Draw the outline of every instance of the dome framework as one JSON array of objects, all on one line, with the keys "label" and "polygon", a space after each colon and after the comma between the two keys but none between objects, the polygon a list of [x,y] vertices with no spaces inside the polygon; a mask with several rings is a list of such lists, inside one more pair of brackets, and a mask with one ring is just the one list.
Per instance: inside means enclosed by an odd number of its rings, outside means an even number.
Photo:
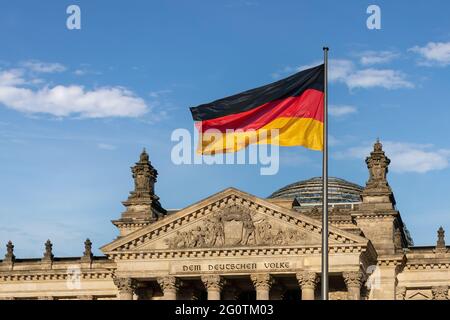
[{"label": "dome framework", "polygon": [[[310,179],[297,182],[288,185],[276,191],[268,197],[270,199],[295,199],[300,204],[318,204],[322,203],[322,177],[316,177]],[[361,194],[363,190],[363,187],[340,178],[330,177],[328,179],[328,201],[330,204],[345,203],[357,203],[361,202]]]}]

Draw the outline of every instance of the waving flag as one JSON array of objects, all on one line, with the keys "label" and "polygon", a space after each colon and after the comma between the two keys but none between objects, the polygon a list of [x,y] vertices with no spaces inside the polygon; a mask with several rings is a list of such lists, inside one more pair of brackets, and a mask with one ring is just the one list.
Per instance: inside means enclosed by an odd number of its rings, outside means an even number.
[{"label": "waving flag", "polygon": [[[299,72],[289,77],[273,83],[206,104],[190,108],[194,120],[199,131],[199,139],[198,152],[204,154],[211,154],[231,152],[236,152],[252,143],[259,144],[277,144],[281,146],[302,146],[315,150],[323,150],[324,96],[324,64]],[[278,133],[276,138],[269,133],[271,129],[276,129]]]}]

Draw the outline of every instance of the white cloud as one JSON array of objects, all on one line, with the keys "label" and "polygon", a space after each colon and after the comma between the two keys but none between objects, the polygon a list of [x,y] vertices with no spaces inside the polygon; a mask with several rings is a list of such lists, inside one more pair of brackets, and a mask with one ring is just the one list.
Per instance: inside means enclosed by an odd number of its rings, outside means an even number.
[{"label": "white cloud", "polygon": [[353,62],[349,60],[341,59],[330,59],[329,64],[329,81],[333,82],[336,81],[341,81],[345,82],[345,79],[353,72],[355,68]]},{"label": "white cloud", "polygon": [[415,86],[412,83],[406,80],[405,76],[402,72],[394,70],[388,69],[371,69],[367,69],[359,70],[355,72],[350,74],[346,79],[342,79],[347,85],[350,89],[361,88],[370,88],[379,87],[387,89],[412,88]]},{"label": "white cloud", "polygon": [[395,59],[395,58],[399,57],[399,54],[395,52],[391,51],[365,51],[357,55],[360,57],[360,63],[363,65],[368,65],[381,64],[388,63]]},{"label": "white cloud", "polygon": [[419,64],[430,66],[435,65],[439,65],[443,66],[450,65],[450,42],[430,42],[423,47],[416,46],[408,50],[419,54],[423,60]]},{"label": "white cloud", "polygon": [[104,143],[100,143],[96,146],[100,149],[105,150],[112,151],[117,149],[117,147],[113,145]]},{"label": "white cloud", "polygon": [[158,98],[164,95],[170,94],[173,91],[169,89],[165,89],[163,90],[153,91],[149,92],[149,96],[153,98]]},{"label": "white cloud", "polygon": [[34,60],[29,60],[31,61],[26,61],[21,64],[24,67],[30,70],[31,71],[38,73],[56,73],[63,72],[67,69],[66,68],[65,66],[59,63],[50,63],[42,62]]},{"label": "white cloud", "polygon": [[81,76],[86,74],[87,72],[86,70],[78,69],[74,71],[74,74],[78,76]]},{"label": "white cloud", "polygon": [[377,69],[371,68],[358,70],[355,66],[352,61],[343,59],[344,60],[330,60],[329,80],[332,82],[338,82],[345,83],[350,90],[358,88],[366,89],[379,87],[380,88],[390,89],[409,88],[413,88],[414,86],[411,82],[407,81],[405,76],[402,72],[390,69]]},{"label": "white cloud", "polygon": [[[383,148],[391,161],[390,169],[394,172],[403,173],[407,172],[426,173],[430,171],[446,169],[449,166],[450,150],[444,149],[438,149],[430,144],[418,144],[398,142],[387,141],[383,143]],[[373,150],[371,145],[363,146],[350,148],[343,152],[338,152],[334,154],[335,158],[340,159],[354,158],[363,159]]]},{"label": "white cloud", "polygon": [[19,69],[9,69],[11,70],[0,71],[0,86],[12,86],[21,85],[25,83],[25,81],[23,78],[23,71]]},{"label": "white cloud", "polygon": [[[358,69],[351,60],[343,59],[329,59],[329,82],[338,82],[346,84],[350,90],[360,88],[366,89],[373,88],[397,89],[404,88],[413,88],[414,84],[406,80],[406,76],[402,72],[390,69],[376,69],[372,68],[362,69]],[[310,65],[304,65],[295,68],[287,67],[272,74],[272,77],[279,78],[282,76],[319,65],[322,62],[317,62]]]},{"label": "white cloud", "polygon": [[329,110],[329,114],[334,117],[343,117],[347,115],[352,114],[357,112],[357,108],[353,106],[343,105],[330,105]]},{"label": "white cloud", "polygon": [[75,116],[85,118],[120,117],[140,117],[148,111],[148,107],[143,99],[135,95],[130,91],[121,87],[102,87],[92,90],[86,90],[83,86],[77,85],[63,86],[65,85],[57,85],[52,87],[44,86],[38,89],[31,89],[25,85],[29,83],[33,83],[24,78],[23,72],[13,69],[12,70],[0,71],[0,103],[7,107],[24,113],[35,114],[43,113],[59,117]]}]

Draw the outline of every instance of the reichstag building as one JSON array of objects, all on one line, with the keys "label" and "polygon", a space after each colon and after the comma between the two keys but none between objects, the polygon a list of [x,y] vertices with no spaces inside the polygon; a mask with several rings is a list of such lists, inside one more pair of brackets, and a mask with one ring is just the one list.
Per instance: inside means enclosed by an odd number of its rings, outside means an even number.
[{"label": "reichstag building", "polygon": [[[178,211],[168,211],[163,208],[155,191],[157,173],[144,149],[132,171],[135,187],[123,204],[126,210],[112,223],[118,228],[118,238],[100,248],[104,256],[94,256],[91,251],[92,243],[86,239],[84,254],[76,258],[55,257],[52,252],[52,243],[47,241],[42,257],[34,258],[15,257],[13,242],[7,243],[5,256],[0,262],[0,299],[7,300],[33,299],[54,300],[76,299],[91,300],[112,299],[135,300],[181,299],[190,300],[311,300],[319,298],[321,259],[321,178],[316,178],[291,184],[275,192],[267,198],[260,198],[237,189],[229,188]],[[365,187],[332,177],[329,183],[330,215],[330,300],[382,300],[448,299],[450,280],[450,252],[445,243],[443,228],[438,229],[436,243],[425,247],[415,247],[404,224],[387,177],[390,161],[383,150],[381,143],[377,141],[367,158],[368,178]]]}]

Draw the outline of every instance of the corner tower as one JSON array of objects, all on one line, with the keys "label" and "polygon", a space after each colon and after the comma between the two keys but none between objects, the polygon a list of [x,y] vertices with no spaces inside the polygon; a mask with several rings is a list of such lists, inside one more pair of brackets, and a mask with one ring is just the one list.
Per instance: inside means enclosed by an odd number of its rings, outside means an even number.
[{"label": "corner tower", "polygon": [[139,161],[131,168],[132,174],[134,181],[134,190],[130,192],[128,199],[122,203],[126,207],[126,211],[122,213],[121,218],[112,222],[120,229],[121,236],[128,234],[156,220],[167,213],[165,209],[160,205],[159,198],[155,193],[155,185],[158,173],[149,160],[149,156],[145,149],[144,149],[140,155]]},{"label": "corner tower", "polygon": [[352,215],[366,237],[370,239],[379,254],[383,255],[387,254],[390,255],[403,252],[403,248],[408,247],[410,240],[400,215],[396,208],[395,198],[391,188],[387,180],[388,168],[391,161],[385,154],[381,143],[378,139],[373,146],[373,150],[366,159],[366,162],[369,173],[369,177],[365,187],[361,194],[362,202],[357,209]]},{"label": "corner tower", "polygon": [[366,183],[366,186],[362,193],[362,197],[363,203],[366,208],[381,209],[390,210],[395,208],[395,199],[391,188],[387,180],[388,167],[391,161],[385,154],[382,148],[382,145],[378,139],[374,145],[373,150],[366,159],[366,163],[369,171],[369,179]]}]

